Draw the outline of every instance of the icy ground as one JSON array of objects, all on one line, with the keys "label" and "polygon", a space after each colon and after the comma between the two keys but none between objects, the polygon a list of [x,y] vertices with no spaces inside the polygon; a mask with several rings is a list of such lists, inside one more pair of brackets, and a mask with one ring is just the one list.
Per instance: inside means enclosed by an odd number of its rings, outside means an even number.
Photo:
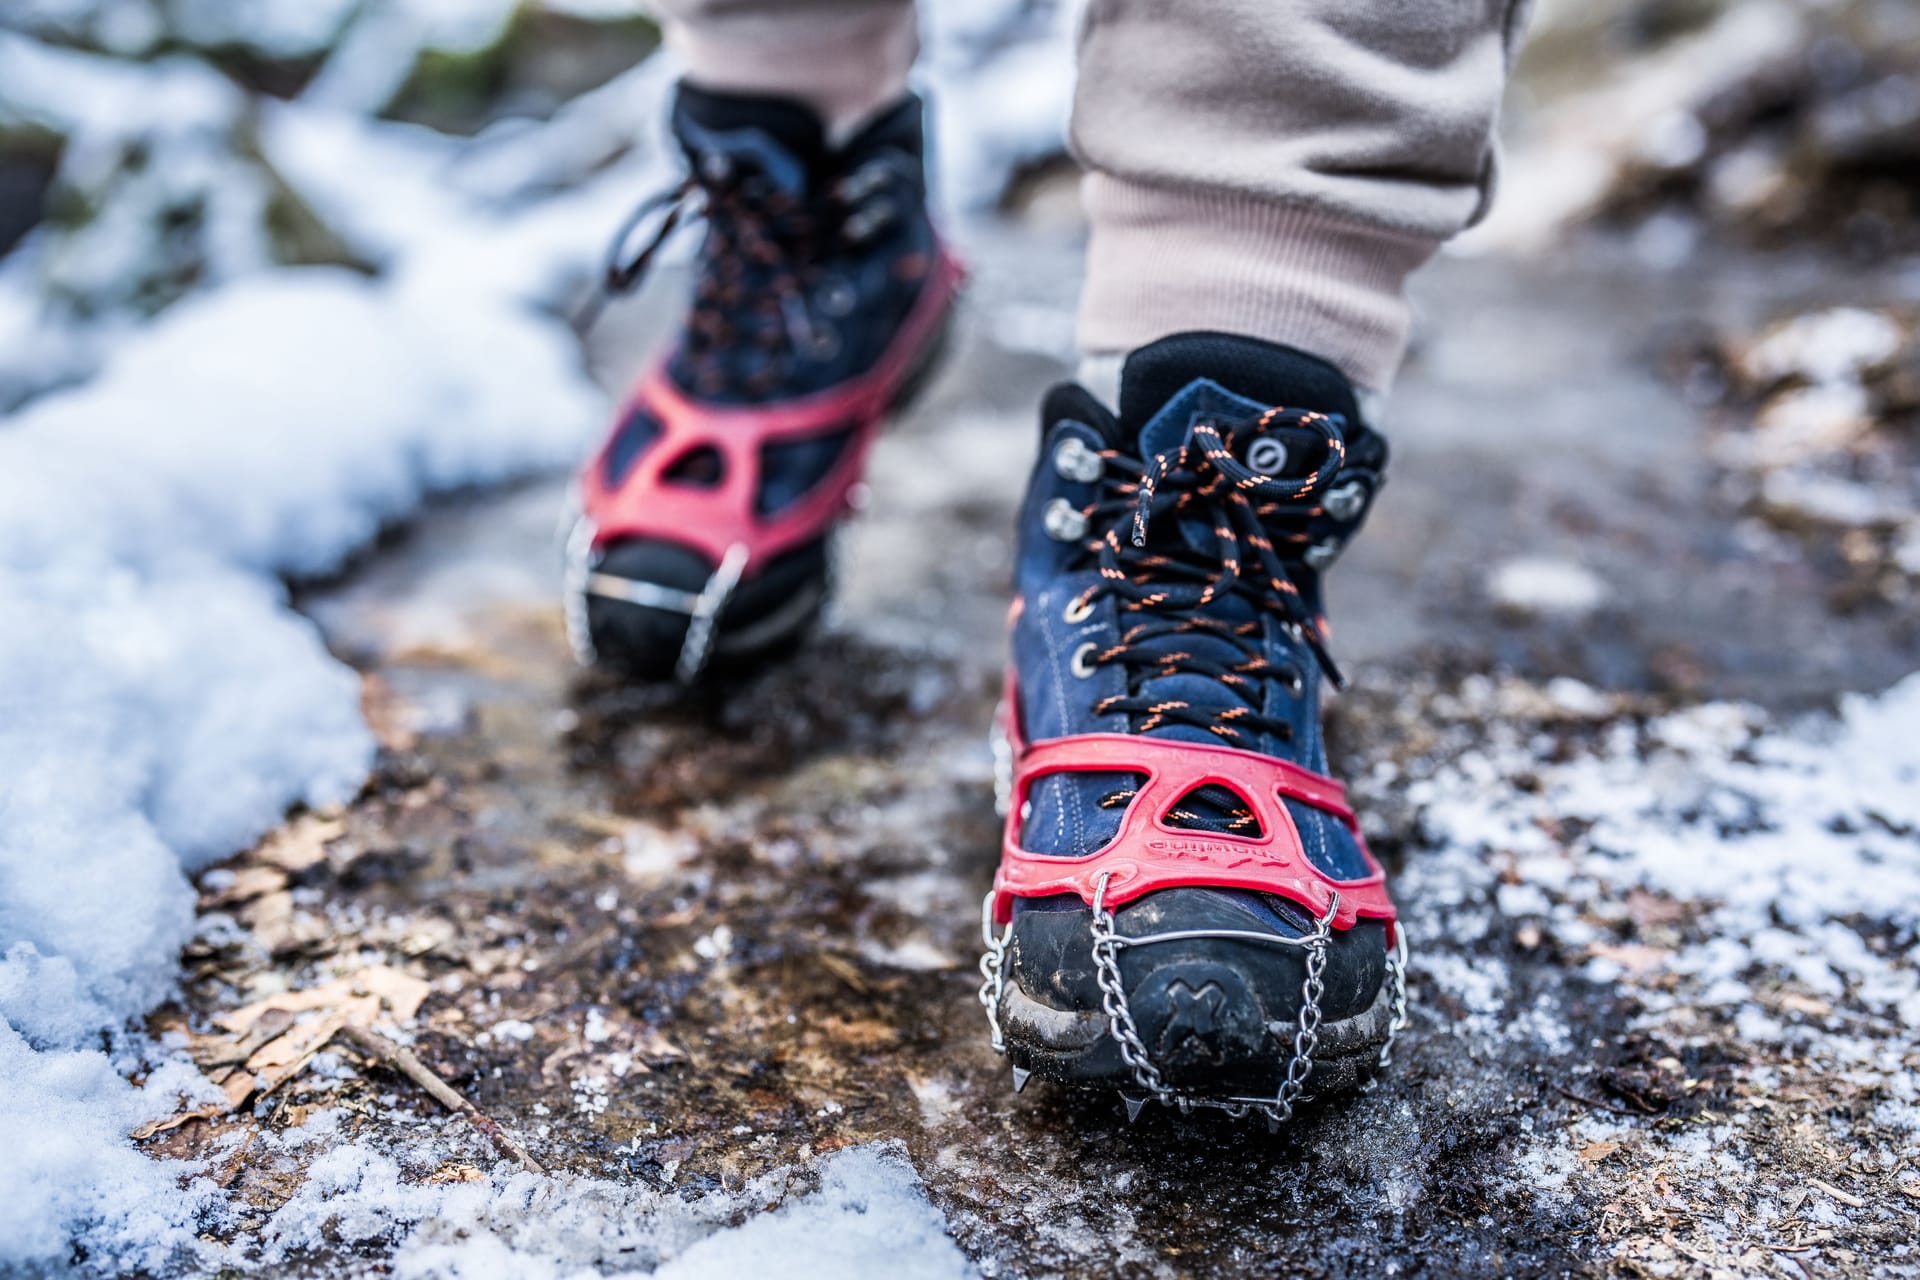
[{"label": "icy ground", "polygon": [[[338,47],[291,102],[251,98],[192,56],[142,63],[144,6],[33,0],[0,36],[0,123],[78,139],[60,162],[103,215],[34,231],[0,265],[1,403],[0,552],[0,1210],[0,1272],[480,1275],[992,1274],[1919,1274],[1920,661],[1901,540],[1914,521],[1897,323],[1843,318],[1729,356],[1770,402],[1750,440],[1737,399],[1710,421],[1648,370],[1699,329],[1751,336],[1777,311],[1911,298],[1914,271],[1704,255],[1682,279],[1658,255],[1580,239],[1554,258],[1444,262],[1424,288],[1423,339],[1394,404],[1395,488],[1334,584],[1342,656],[1367,674],[1334,711],[1338,746],[1415,937],[1415,1023],[1391,1081],[1280,1136],[1152,1118],[1129,1130],[1112,1100],[1010,1089],[971,997],[975,910],[996,841],[980,728],[996,693],[1010,510],[1031,454],[1033,403],[1067,358],[1078,232],[1063,186],[1023,187],[1011,225],[972,229],[973,315],[950,371],[883,446],[834,627],[794,665],[703,699],[660,698],[572,672],[559,635],[550,540],[563,468],[658,329],[670,287],[621,310],[597,336],[590,379],[564,319],[606,226],[666,172],[656,128],[668,68],[654,59],[532,122],[495,126],[472,140],[377,118],[420,51],[486,45],[511,6],[409,2],[387,26],[338,39],[347,6],[270,5],[278,25],[235,33],[216,6],[175,6],[183,44],[299,61]],[[929,65],[947,84],[945,168],[959,203],[990,203],[1000,175],[1058,138],[1066,14],[1006,4],[941,18]],[[340,1034],[350,1020],[381,1027],[528,1152],[536,1172]],[[1864,522],[1788,519],[1728,479],[1805,472],[1881,502]],[[1785,8],[1717,36],[1747,58],[1794,45]],[[440,502],[395,538],[375,539],[431,495],[531,472],[535,483]],[[1833,563],[1871,564],[1872,591],[1838,597]],[[1700,90],[1660,63],[1663,108]]]}]

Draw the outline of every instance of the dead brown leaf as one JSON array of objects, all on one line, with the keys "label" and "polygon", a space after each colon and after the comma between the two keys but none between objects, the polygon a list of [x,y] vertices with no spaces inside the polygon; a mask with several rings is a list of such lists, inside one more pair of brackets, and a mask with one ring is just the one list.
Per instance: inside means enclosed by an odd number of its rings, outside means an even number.
[{"label": "dead brown leaf", "polygon": [[134,1142],[142,1141],[196,1119],[210,1119],[226,1113],[230,1108],[224,1104],[214,1103],[205,1105],[148,1123],[133,1130],[129,1136]]},{"label": "dead brown leaf", "polygon": [[1688,906],[1671,898],[1649,892],[1644,889],[1636,888],[1628,891],[1626,903],[1629,918],[1639,928],[1679,924],[1688,919],[1690,914]]},{"label": "dead brown leaf", "polygon": [[389,966],[372,966],[326,984],[295,992],[281,993],[228,1012],[215,1020],[226,1034],[195,1036],[190,1051],[196,1062],[219,1083],[227,1104],[208,1104],[143,1126],[132,1134],[137,1141],[197,1119],[208,1119],[240,1109],[251,1099],[266,1096],[297,1075],[349,1023],[370,1027],[381,1021],[400,1023],[412,1020],[431,989],[428,983]]},{"label": "dead brown leaf", "polygon": [[344,833],[346,824],[338,817],[303,814],[266,837],[250,856],[250,860],[276,867],[290,875],[299,874],[325,860],[327,844]]},{"label": "dead brown leaf", "polygon": [[1588,955],[1613,961],[1632,973],[1644,973],[1657,971],[1664,968],[1674,953],[1667,949],[1637,944],[1615,944],[1595,943],[1588,948]]},{"label": "dead brown leaf", "polygon": [[277,867],[262,865],[241,865],[228,872],[230,879],[222,888],[201,894],[200,906],[204,910],[248,902],[273,892],[286,889],[287,874]]},{"label": "dead brown leaf", "polygon": [[254,1092],[257,1082],[251,1073],[245,1070],[237,1070],[220,1083],[229,1103],[229,1110],[238,1110]]},{"label": "dead brown leaf", "polygon": [[417,735],[409,724],[406,709],[388,682],[377,674],[367,673],[362,676],[361,703],[362,713],[380,745],[391,751],[410,751],[417,744]]},{"label": "dead brown leaf", "polygon": [[1582,1161],[1589,1165],[1597,1165],[1618,1151],[1621,1146],[1620,1142],[1607,1140],[1595,1140],[1587,1143],[1580,1148],[1577,1154]]},{"label": "dead brown leaf", "polygon": [[425,1182],[430,1185],[436,1185],[452,1183],[468,1183],[484,1181],[486,1175],[470,1164],[450,1163],[441,1166],[426,1178]]},{"label": "dead brown leaf", "polygon": [[1780,1007],[1786,1010],[1816,1017],[1825,1017],[1832,1014],[1832,1006],[1826,1002],[1813,997],[1791,992],[1781,992],[1777,1001]]},{"label": "dead brown leaf", "polygon": [[313,1023],[300,1026],[294,1032],[274,1040],[254,1056],[267,1059],[256,1064],[254,1059],[249,1060],[249,1070],[254,1073],[254,1097],[264,1097],[303,1070],[312,1057],[321,1050],[349,1020],[345,1011],[335,1011]]},{"label": "dead brown leaf", "polygon": [[280,955],[324,937],[324,928],[298,911],[289,890],[281,889],[260,896],[242,905],[236,913],[237,918],[270,954]]},{"label": "dead brown leaf", "polygon": [[243,1033],[273,1011],[296,1014],[317,1009],[338,1008],[369,1015],[355,1020],[367,1025],[380,1018],[383,1006],[395,1023],[411,1020],[431,990],[430,983],[387,965],[371,966],[325,984],[302,990],[274,995],[219,1016],[217,1023],[233,1033]]}]

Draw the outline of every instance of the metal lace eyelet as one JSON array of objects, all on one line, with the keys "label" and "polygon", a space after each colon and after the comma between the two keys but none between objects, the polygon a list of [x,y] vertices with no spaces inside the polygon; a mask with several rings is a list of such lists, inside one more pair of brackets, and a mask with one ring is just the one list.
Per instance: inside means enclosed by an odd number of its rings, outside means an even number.
[{"label": "metal lace eyelet", "polygon": [[1350,521],[1361,512],[1367,499],[1367,486],[1359,480],[1352,480],[1329,491],[1323,500],[1323,506],[1327,513],[1337,520]]},{"label": "metal lace eyelet", "polygon": [[1065,479],[1082,484],[1090,484],[1100,480],[1105,467],[1099,454],[1077,436],[1066,436],[1055,448],[1052,459],[1056,472]]},{"label": "metal lace eyelet", "polygon": [[864,242],[893,220],[895,212],[892,202],[884,199],[878,199],[860,209],[847,219],[843,226],[843,233],[846,240],[855,244]]},{"label": "metal lace eyelet", "polygon": [[842,201],[850,204],[859,202],[877,190],[888,178],[888,168],[883,162],[869,161],[835,184],[834,194]]},{"label": "metal lace eyelet", "polygon": [[1297,697],[1303,694],[1305,689],[1305,681],[1304,676],[1298,669],[1290,669],[1285,672],[1285,686],[1290,694]]},{"label": "metal lace eyelet", "polygon": [[1077,625],[1085,622],[1092,616],[1093,610],[1092,602],[1081,595],[1069,601],[1062,613],[1062,620],[1069,625]]},{"label": "metal lace eyelet", "polygon": [[1086,679],[1095,675],[1096,666],[1091,660],[1097,649],[1097,643],[1087,641],[1077,648],[1070,659],[1070,669],[1077,678]]},{"label": "metal lace eyelet", "polygon": [[1043,526],[1048,536],[1056,541],[1067,542],[1078,541],[1086,535],[1089,520],[1081,511],[1065,499],[1057,497],[1048,502],[1043,513]]},{"label": "metal lace eyelet", "polygon": [[1329,567],[1338,557],[1342,548],[1341,540],[1336,537],[1329,537],[1321,542],[1310,546],[1303,555],[1304,562],[1310,567],[1316,570],[1323,570]]}]

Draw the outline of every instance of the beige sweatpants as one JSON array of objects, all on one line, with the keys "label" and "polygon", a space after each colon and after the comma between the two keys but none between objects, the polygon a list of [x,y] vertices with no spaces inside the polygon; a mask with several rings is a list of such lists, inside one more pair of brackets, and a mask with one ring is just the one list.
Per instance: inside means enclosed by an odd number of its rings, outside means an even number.
[{"label": "beige sweatpants", "polygon": [[[1078,340],[1089,354],[1123,352],[1176,331],[1210,328],[1284,342],[1332,360],[1365,389],[1384,391],[1403,354],[1409,319],[1404,283],[1443,241],[1481,216],[1489,197],[1495,166],[1493,126],[1528,0],[1089,0],[1079,43],[1079,71],[1069,142],[1086,171],[1084,201],[1092,225]],[[692,80],[710,88],[799,96],[843,126],[898,96],[918,47],[912,0],[658,0]]]}]

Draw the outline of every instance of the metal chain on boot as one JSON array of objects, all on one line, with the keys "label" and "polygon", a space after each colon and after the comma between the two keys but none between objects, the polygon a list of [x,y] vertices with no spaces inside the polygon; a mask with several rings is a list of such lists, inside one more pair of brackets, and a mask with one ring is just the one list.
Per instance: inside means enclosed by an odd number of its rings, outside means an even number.
[{"label": "metal chain on boot", "polygon": [[1338,906],[1337,892],[1326,916],[1318,923],[1313,944],[1307,953],[1298,1024],[1285,1077],[1274,1102],[1260,1108],[1274,1126],[1290,1120],[1296,1103],[1300,1101],[1313,1066],[1312,1055],[1318,1044],[1318,1030],[1322,1019],[1321,1002],[1324,992],[1324,971],[1327,964],[1331,919]]},{"label": "metal chain on boot", "polygon": [[1011,923],[999,937],[995,935],[993,927],[993,894],[989,891],[982,902],[982,935],[985,949],[978,964],[983,980],[977,996],[985,1009],[990,1026],[992,1046],[996,1053],[1005,1054],[1006,1046],[999,1016],[999,1009],[1004,989],[1005,952],[1012,932]]},{"label": "metal chain on boot", "polygon": [[577,662],[584,666],[592,666],[597,658],[587,611],[587,586],[591,571],[591,552],[596,533],[594,523],[579,513],[580,501],[576,492],[569,500],[562,540],[563,570],[563,614],[567,639]]},{"label": "metal chain on boot", "polygon": [[709,657],[718,616],[741,579],[748,557],[747,546],[736,542],[726,552],[712,576],[694,601],[675,670],[676,677],[682,684],[691,684],[704,670]]},{"label": "metal chain on boot", "polygon": [[[1258,1110],[1274,1128],[1290,1119],[1311,1074],[1322,1014],[1321,1007],[1333,920],[1340,906],[1337,893],[1311,933],[1296,939],[1232,930],[1194,930],[1130,937],[1118,933],[1114,917],[1104,904],[1110,873],[1097,880],[1090,927],[1096,979],[1113,1038],[1136,1083],[1148,1097],[1186,1111],[1196,1107],[1218,1109],[1240,1117]],[[1272,1098],[1246,1097],[1211,1098],[1179,1092],[1168,1086],[1139,1034],[1118,965],[1117,952],[1122,947],[1209,937],[1223,937],[1303,948],[1307,953],[1298,1023],[1280,1088]],[[1126,1098],[1130,1118],[1136,1115],[1144,1099]]]},{"label": "metal chain on boot", "polygon": [[1382,1045],[1374,1077],[1362,1087],[1367,1091],[1372,1091],[1393,1061],[1393,1049],[1400,1034],[1410,1022],[1407,976],[1409,945],[1404,922],[1395,921],[1395,942],[1387,957],[1387,980],[1390,986],[1390,1016],[1386,1038]]},{"label": "metal chain on boot", "polygon": [[1090,924],[1097,983],[1102,994],[1102,1004],[1109,1020],[1111,1034],[1136,1083],[1157,1099],[1164,1100],[1171,1095],[1137,1030],[1118,965],[1115,919],[1104,903],[1111,876],[1108,872],[1098,879]]}]

